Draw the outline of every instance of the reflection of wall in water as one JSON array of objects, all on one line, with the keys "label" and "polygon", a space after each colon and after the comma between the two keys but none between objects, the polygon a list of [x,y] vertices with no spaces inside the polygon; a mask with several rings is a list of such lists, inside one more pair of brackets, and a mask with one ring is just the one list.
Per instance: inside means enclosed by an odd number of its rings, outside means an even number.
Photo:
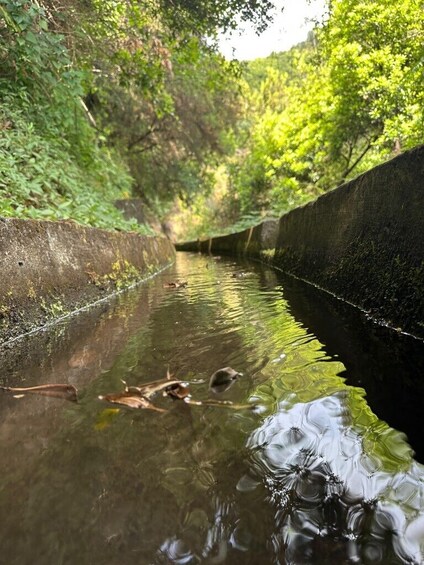
[{"label": "reflection of wall in water", "polygon": [[[86,388],[111,367],[131,336],[149,319],[149,296],[146,288],[141,288],[136,291],[120,297],[114,301],[104,302],[44,331],[27,336],[16,342],[11,350],[7,350],[0,356],[1,384],[9,386],[31,386],[49,383],[68,383],[77,387],[82,396]],[[17,474],[22,470],[22,460],[34,461],[47,449],[51,441],[56,441],[56,436],[67,417],[67,412],[75,410],[67,401],[31,395],[18,399],[2,393],[1,401],[0,450],[3,476]],[[8,457],[11,452],[19,453],[20,459]]]},{"label": "reflection of wall in water", "polygon": [[288,302],[290,313],[323,343],[327,354],[336,356],[346,366],[346,371],[343,375],[350,385],[365,387],[367,395],[367,401],[375,414],[395,428],[404,431],[417,454],[418,461],[424,461],[424,450],[422,444],[422,430],[424,426],[424,381],[422,377],[424,369],[424,343],[407,335],[403,335],[378,325],[366,318],[364,313],[353,307],[310,285],[280,273],[279,279],[284,289],[284,297]]}]

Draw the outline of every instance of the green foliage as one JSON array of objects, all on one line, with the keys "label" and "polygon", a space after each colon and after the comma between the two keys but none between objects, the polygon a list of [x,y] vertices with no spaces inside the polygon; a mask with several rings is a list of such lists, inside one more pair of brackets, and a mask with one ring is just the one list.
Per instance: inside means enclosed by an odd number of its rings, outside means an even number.
[{"label": "green foliage", "polygon": [[0,0],[0,194],[0,214],[7,216],[74,220],[99,227],[146,230],[132,222],[124,221],[120,212],[114,209],[113,201],[135,192],[162,209],[178,195],[187,201],[209,183],[208,165],[221,150],[221,134],[232,118],[235,97],[234,74],[228,72],[232,68],[205,42],[205,35],[215,36],[217,25],[230,25],[238,12],[263,26],[272,4],[243,3],[239,0],[205,3],[200,9],[189,2],[180,1],[178,16],[166,1],[149,0],[145,2],[104,0],[66,2],[46,0]]},{"label": "green foliage", "polygon": [[1,12],[4,18],[0,37],[0,57],[2,61],[0,76],[0,96],[2,102],[0,112],[0,210],[1,216],[56,220],[70,219],[86,224],[104,228],[137,229],[142,231],[146,229],[124,220],[120,212],[113,206],[113,201],[131,190],[131,180],[125,167],[111,151],[98,145],[93,131],[86,119],[80,101],[83,90],[83,73],[72,68],[70,58],[61,35],[49,31],[49,22],[43,8],[32,2],[0,0]]},{"label": "green foliage", "polygon": [[77,162],[72,153],[71,144],[64,139],[48,138],[38,133],[34,125],[22,111],[17,110],[11,106],[14,98],[5,98],[0,113],[0,128],[2,128],[0,139],[0,215],[6,217],[15,217],[56,220],[63,219],[74,220],[83,224],[112,229],[130,229],[145,232],[147,228],[123,219],[121,213],[113,206],[113,201],[121,197],[130,190],[131,180],[123,165],[105,148],[92,148],[90,159],[86,166]]},{"label": "green foliage", "polygon": [[260,31],[272,18],[273,2],[231,0],[196,2],[192,0],[100,1],[0,0],[0,213],[7,216],[65,218],[103,227],[124,229],[133,228],[113,206],[114,199],[135,193],[162,215],[178,200],[185,220],[193,210],[192,233],[202,234],[246,227],[257,218],[280,215],[399,152],[424,141],[424,13],[421,0],[401,0],[395,5],[388,0],[330,0],[327,19],[304,42],[289,51],[244,64],[241,76],[239,67],[222,59],[213,43],[218,27],[233,29],[238,19],[252,21]]},{"label": "green foliage", "polygon": [[360,145],[360,140],[365,140],[377,149],[392,149],[396,139],[401,147],[411,147],[422,140],[422,133],[424,100],[423,95],[424,41],[424,16],[421,2],[416,0],[403,0],[395,5],[385,0],[375,2],[363,1],[354,6],[347,0],[332,3],[331,17],[320,33],[323,55],[329,68],[332,87],[334,125],[343,133],[334,144],[335,151],[341,153],[342,144]]},{"label": "green foliage", "polygon": [[[136,77],[124,86],[112,83],[104,84],[101,76],[96,79],[97,103],[92,107],[96,119],[108,133],[109,140],[126,158],[135,181],[135,191],[153,206],[156,201],[172,201],[176,195],[187,201],[209,185],[208,167],[226,149],[223,143],[223,133],[237,118],[237,99],[238,93],[234,73],[224,59],[213,52],[200,39],[192,38],[183,47],[173,52],[165,61],[167,69],[161,86],[157,85],[155,100],[151,100],[154,87],[149,96],[141,96]],[[128,60],[133,56],[127,52]]]},{"label": "green foliage", "polygon": [[[313,144],[318,132],[315,123],[315,118],[319,113],[319,109],[308,100],[311,90],[305,91],[304,79],[308,69],[308,58],[312,51],[312,45],[306,43],[285,54],[271,56],[269,67],[267,60],[254,61],[246,76],[251,83],[246,83],[246,109],[236,142],[239,147],[235,155],[228,163],[230,181],[237,193],[240,213],[245,214],[251,210],[277,216],[319,194],[319,188],[315,187],[314,170],[316,159]],[[314,91],[324,92],[325,88],[325,80],[316,76]]]},{"label": "green foliage", "polygon": [[210,34],[218,28],[226,30],[237,28],[237,15],[243,21],[252,21],[259,32],[265,29],[268,24],[272,19],[272,11],[275,3],[268,0],[230,0],[219,1],[213,0],[204,0],[200,3],[196,0],[159,0],[165,17],[169,23],[171,28],[180,31],[187,28],[200,34]]},{"label": "green foliage", "polygon": [[226,162],[229,186],[232,194],[231,208],[237,207],[239,217],[251,212],[279,215],[397,154],[400,150],[410,148],[424,141],[424,13],[420,0],[404,0],[395,4],[387,0],[333,0],[329,5],[328,19],[311,34],[307,41],[284,53],[275,53],[264,59],[258,59],[244,65],[244,91],[245,107],[233,141],[234,153]]},{"label": "green foliage", "polygon": [[60,76],[64,69],[69,66],[69,58],[61,35],[57,35],[48,31],[48,23],[44,9],[37,4],[26,0],[0,0],[0,12],[3,17],[3,25],[1,29],[1,36],[0,55],[2,60],[1,73],[2,78],[12,78],[21,85],[35,85],[37,89],[41,89],[49,96],[48,88],[57,88]]}]

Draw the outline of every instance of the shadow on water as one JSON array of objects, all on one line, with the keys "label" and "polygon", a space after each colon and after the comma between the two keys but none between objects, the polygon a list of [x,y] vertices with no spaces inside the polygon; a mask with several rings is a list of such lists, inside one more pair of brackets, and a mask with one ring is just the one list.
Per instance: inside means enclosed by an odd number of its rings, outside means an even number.
[{"label": "shadow on water", "polygon": [[424,442],[422,434],[424,427],[424,343],[410,336],[402,334],[371,321],[366,314],[335,298],[307,284],[285,275],[279,274],[277,279],[284,289],[284,295],[288,301],[291,313],[306,328],[314,334],[321,343],[325,344],[325,351],[332,357],[336,357],[344,364],[346,371],[343,375],[349,385],[364,387],[367,393],[367,402],[375,413],[393,427],[406,433],[419,461],[424,462]]},{"label": "shadow on water", "polygon": [[[261,564],[423,563],[424,528],[424,474],[405,437],[406,432],[420,458],[421,417],[418,408],[423,391],[417,375],[424,359],[423,346],[370,325],[356,312],[310,288],[259,265],[179,253],[175,266],[137,289],[2,350],[0,385],[20,387],[54,382],[71,384],[79,388],[78,404],[37,396],[16,399],[6,394],[0,395],[0,482],[1,562],[12,564],[186,564],[196,563]],[[97,398],[122,390],[122,379],[132,386],[163,378],[168,366],[178,379],[188,381],[193,398],[251,404],[255,409],[230,410],[212,406],[193,406],[158,395],[154,401],[164,412],[118,408]],[[209,379],[218,368],[230,366],[243,375],[222,392],[209,389]],[[164,288],[173,280],[188,280],[187,288]],[[405,408],[399,415],[393,404]]]}]

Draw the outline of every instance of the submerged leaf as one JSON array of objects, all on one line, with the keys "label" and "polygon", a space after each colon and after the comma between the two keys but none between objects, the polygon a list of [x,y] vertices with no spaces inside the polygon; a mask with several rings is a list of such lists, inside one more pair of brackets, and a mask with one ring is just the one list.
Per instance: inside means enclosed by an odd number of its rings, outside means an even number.
[{"label": "submerged leaf", "polygon": [[0,390],[4,392],[9,392],[13,394],[15,398],[20,398],[28,394],[34,394],[51,397],[60,398],[77,403],[78,397],[78,392],[75,386],[66,384],[47,384],[45,385],[41,385],[30,387],[8,387],[0,386]]},{"label": "submerged leaf", "polygon": [[120,412],[120,408],[107,408],[99,414],[98,419],[94,427],[95,430],[100,431],[106,428],[110,425],[112,421]]},{"label": "submerged leaf", "polygon": [[195,406],[206,406],[221,407],[228,408],[234,410],[241,410],[248,409],[253,410],[258,406],[255,404],[236,404],[230,401],[223,401],[210,399],[202,401],[196,400],[188,397],[183,400],[188,404]]}]

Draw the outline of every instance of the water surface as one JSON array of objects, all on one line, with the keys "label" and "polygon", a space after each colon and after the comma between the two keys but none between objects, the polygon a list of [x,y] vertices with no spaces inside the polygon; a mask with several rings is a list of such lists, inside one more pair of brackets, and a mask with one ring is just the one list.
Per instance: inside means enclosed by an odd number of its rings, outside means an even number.
[{"label": "water surface", "polygon": [[[1,564],[169,564],[173,563],[380,564],[424,563],[424,479],[422,435],[424,391],[421,383],[424,344],[373,325],[361,314],[311,288],[259,264],[180,253],[175,266],[133,290],[36,335],[21,340],[1,351],[1,385],[22,386],[58,382],[74,384],[80,390],[78,404],[37,396],[16,399],[4,393],[0,398],[0,471]],[[168,368],[179,378],[190,383],[192,398],[222,400],[249,406],[239,410],[218,406],[193,406],[159,395],[154,402],[167,412],[118,408],[97,398],[123,389],[122,380],[134,386],[164,377]],[[228,365],[244,374],[227,390],[217,394],[207,386],[212,372]],[[186,288],[166,289],[163,284],[177,279],[189,281]]]}]

